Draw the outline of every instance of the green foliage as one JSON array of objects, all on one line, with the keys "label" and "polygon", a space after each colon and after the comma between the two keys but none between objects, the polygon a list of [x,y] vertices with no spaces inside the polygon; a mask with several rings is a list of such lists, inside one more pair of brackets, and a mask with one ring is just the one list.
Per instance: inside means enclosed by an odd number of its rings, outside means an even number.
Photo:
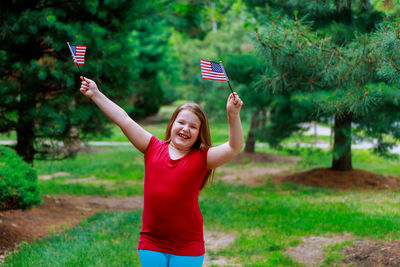
[{"label": "green foliage", "polygon": [[161,106],[163,99],[164,94],[162,90],[156,81],[156,77],[150,77],[147,81],[144,77],[142,82],[137,87],[135,92],[135,96],[132,110],[128,112],[129,116],[133,118],[134,120],[138,120],[150,115],[156,114],[159,110]]},{"label": "green foliage", "polygon": [[37,183],[37,175],[35,170],[21,159],[14,150],[0,145],[0,210],[24,208],[29,208],[42,202]]},{"label": "green foliage", "polygon": [[358,119],[357,121],[368,136],[374,137],[377,141],[376,151],[381,154],[387,155],[387,151],[400,139],[400,134],[398,124],[399,119],[400,121],[399,104],[400,92],[398,86],[400,79],[400,37],[399,33],[400,29],[400,19],[389,21],[384,21],[377,31],[371,35],[369,45],[373,52],[371,56],[378,59],[377,74],[382,83],[375,85],[371,85],[367,88],[366,93],[371,93],[379,94],[379,100],[375,108],[367,117]]},{"label": "green foliage", "polygon": [[382,20],[383,15],[378,11],[367,1],[299,1],[295,0],[279,1],[272,0],[264,1],[246,0],[247,5],[255,8],[249,9],[259,22],[254,24],[257,34],[257,43],[260,53],[259,60],[263,61],[265,68],[264,75],[259,77],[255,97],[250,99],[253,108],[257,110],[254,115],[258,112],[264,114],[259,121],[257,126],[263,134],[255,134],[257,140],[267,140],[270,145],[278,145],[285,138],[299,129],[298,124],[302,122],[313,120],[320,120],[325,121],[335,113],[339,118],[353,116],[355,120],[375,111],[375,107],[380,104],[381,94],[378,88],[367,84],[376,81],[377,58],[372,54],[373,50],[364,34],[375,29],[376,24]]},{"label": "green foliage", "polygon": [[395,15],[399,14],[400,8],[400,1],[398,0],[373,0],[372,2],[374,7],[378,10],[382,11],[383,12],[387,15],[392,15],[397,16]]},{"label": "green foliage", "polygon": [[173,45],[171,43],[170,38],[174,31],[168,20],[172,12],[171,7],[165,7],[166,1],[150,1],[139,8],[147,13],[145,18],[137,21],[134,33],[135,49],[138,56],[136,61],[132,67],[138,74],[138,78],[133,83],[135,90],[133,97],[133,110],[127,112],[135,119],[139,119],[154,114],[158,112],[162,104],[170,103],[174,101],[176,96],[174,87],[178,84],[177,78],[180,74],[178,66],[178,56]]},{"label": "green foliage", "polygon": [[279,146],[282,141],[290,136],[294,132],[298,132],[301,128],[297,125],[301,122],[307,121],[316,116],[312,116],[314,112],[312,103],[309,105],[300,105],[305,103],[303,102],[299,103],[294,97],[289,97],[286,95],[279,94],[272,97],[272,101],[269,107],[268,121],[265,126],[265,131],[262,131],[262,133],[258,133],[258,139],[267,142],[273,147]]},{"label": "green foliage", "polygon": [[400,92],[398,88],[383,84],[381,84],[374,87],[379,90],[382,99],[368,115],[364,117],[356,119],[357,127],[355,131],[356,136],[360,136],[365,135],[376,140],[376,147],[373,149],[378,153],[385,156],[389,156],[388,151],[390,149],[397,143],[396,140],[400,140],[400,130],[398,124],[400,120],[399,105],[398,99],[400,98]]},{"label": "green foliage", "polygon": [[371,44],[375,52],[376,57],[380,59],[379,67],[377,71],[379,76],[385,81],[395,86],[398,86],[400,79],[400,18],[392,21],[385,21],[381,26],[372,36]]},{"label": "green foliage", "polygon": [[[273,16],[278,18],[284,15],[288,16],[293,19],[301,19],[315,31],[322,36],[332,38],[333,42],[341,46],[351,42],[354,38],[354,32],[359,32],[363,33],[370,32],[375,28],[375,24],[382,20],[383,14],[372,6],[370,1],[359,0],[353,1],[330,0],[320,1],[276,0],[259,1],[257,0],[246,0],[249,6],[256,6],[260,8],[267,6],[267,14],[271,17]],[[265,12],[259,12],[257,13],[265,14]],[[256,11],[257,9],[252,9]]]},{"label": "green foliage", "polygon": [[238,8],[238,6],[243,5],[241,1],[233,0],[224,0],[208,1],[202,0],[198,1],[184,0],[179,1],[175,1],[169,5],[172,10],[172,15],[168,19],[171,24],[180,32],[192,38],[203,38],[212,30],[214,31],[219,29],[221,25],[229,21],[229,12],[233,9]]},{"label": "green foliage", "polygon": [[[102,1],[95,0],[80,2],[50,1],[9,1],[2,1],[1,12],[8,15],[2,16],[0,36],[0,54],[3,59],[0,63],[0,131],[5,132],[16,130],[18,137],[17,151],[30,163],[35,152],[46,152],[37,141],[46,140],[68,140],[72,129],[76,128],[80,138],[91,137],[109,133],[105,123],[110,122],[94,104],[80,94],[79,89],[80,81],[66,43],[87,45],[86,62],[81,68],[83,73],[97,82],[100,88],[106,95],[126,109],[134,104],[136,98],[137,108],[150,107],[150,112],[156,112],[162,100],[162,89],[161,82],[173,80],[169,77],[159,78],[160,66],[171,60],[172,56],[166,57],[169,28],[162,19],[156,19],[164,6],[157,1],[132,1],[124,0]],[[149,96],[148,90],[152,90],[152,101],[139,101]],[[139,94],[145,92],[144,96],[134,96],[135,91]],[[169,68],[163,68],[164,73],[168,73]]]},{"label": "green foliage", "polygon": [[[335,126],[337,130],[341,127],[338,121],[345,122],[349,126],[351,121],[355,123],[356,132],[363,132],[356,138],[371,137],[378,139],[376,151],[383,153],[388,150],[399,137],[396,124],[398,120],[398,90],[392,89],[390,85],[398,82],[400,62],[397,51],[400,47],[397,22],[387,22],[374,33],[368,34],[362,34],[358,32],[351,33],[346,29],[352,40],[338,48],[336,38],[328,38],[329,34],[315,31],[315,26],[307,26],[295,16],[295,21],[286,17],[280,18],[270,17],[270,23],[260,28],[258,46],[264,57],[267,67],[264,76],[260,79],[261,89],[266,93],[282,94],[292,101],[289,109],[284,109],[284,102],[276,117],[283,119],[274,125],[286,122],[294,127],[285,126],[289,133],[296,130],[295,123],[312,119],[319,120],[335,116]],[[335,152],[341,151],[339,158],[349,151],[343,144],[350,144],[351,134],[335,140]],[[364,20],[364,32],[372,28],[366,24],[378,20],[372,15]],[[297,121],[294,110],[298,110],[310,116],[299,116]],[[279,141],[281,133],[272,129],[270,133],[278,136],[275,140]],[[357,13],[352,7],[351,11],[353,15]],[[395,139],[386,139],[389,134]],[[355,22],[350,20],[351,26]],[[298,104],[298,109],[293,108]],[[347,141],[341,140],[346,137]]]},{"label": "green foliage", "polygon": [[[249,22],[253,19],[246,6],[240,1],[236,1],[224,15],[226,23],[220,23],[216,31],[209,31],[202,39],[188,38],[183,34],[175,34],[173,37],[174,43],[179,44],[177,48],[178,53],[185,56],[180,58],[183,83],[178,89],[182,98],[194,101],[201,104],[205,109],[209,117],[215,119],[226,119],[226,114],[225,107],[227,98],[230,92],[229,88],[226,82],[207,81],[201,78],[199,66],[199,59],[203,59],[215,61],[222,61],[225,68],[233,89],[241,94],[241,92],[252,90],[251,79],[250,75],[257,74],[259,66],[255,65],[254,47],[251,41],[253,28],[249,27]],[[245,66],[246,61],[249,64]]]}]

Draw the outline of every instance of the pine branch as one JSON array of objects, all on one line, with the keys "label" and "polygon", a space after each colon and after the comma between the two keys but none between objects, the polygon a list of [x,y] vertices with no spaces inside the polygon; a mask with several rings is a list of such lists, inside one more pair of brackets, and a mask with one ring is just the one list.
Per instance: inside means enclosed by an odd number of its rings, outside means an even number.
[{"label": "pine branch", "polygon": [[400,68],[397,66],[396,65],[393,61],[393,58],[389,56],[388,59],[389,57],[389,61],[392,66],[396,69],[396,71],[400,73]]},{"label": "pine branch", "polygon": [[17,122],[16,124],[15,122],[5,118],[2,118],[0,119],[1,123],[0,128],[0,132],[7,132],[13,130],[15,130],[17,126]]},{"label": "pine branch", "polygon": [[400,36],[395,27],[393,27],[393,28],[396,38],[400,40]]},{"label": "pine branch", "polygon": [[[256,40],[259,41],[264,48],[269,48],[271,50],[274,48],[274,46],[270,46],[266,44],[266,43],[262,41],[261,37],[258,32],[257,30],[256,32],[256,36],[257,36]],[[275,47],[275,49],[276,47],[279,51],[281,48],[277,46],[276,46]]]},{"label": "pine branch", "polygon": [[330,65],[334,55],[335,51],[333,51],[331,55],[330,59],[328,63],[325,67],[325,72],[326,72]]}]

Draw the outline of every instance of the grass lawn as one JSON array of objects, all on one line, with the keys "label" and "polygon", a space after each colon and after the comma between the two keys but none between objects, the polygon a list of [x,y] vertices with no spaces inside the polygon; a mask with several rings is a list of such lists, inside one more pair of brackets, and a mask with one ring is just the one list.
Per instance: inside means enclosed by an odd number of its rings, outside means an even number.
[{"label": "grass lawn", "polygon": [[18,252],[12,254],[5,262],[3,266],[47,266],[51,267],[66,266],[139,266],[139,261],[136,248],[139,236],[138,230],[141,223],[141,213],[137,211],[129,213],[118,212],[110,213],[103,213],[84,220],[77,226],[60,234],[52,236],[31,244],[23,243]]},{"label": "grass lawn", "polygon": [[[81,153],[72,158],[67,159],[60,161],[35,161],[34,165],[39,175],[56,173],[61,172],[65,173],[62,177],[46,180],[39,180],[42,195],[53,194],[80,194],[109,196],[113,195],[118,196],[126,196],[143,194],[144,167],[143,160],[143,155],[132,147],[126,146],[120,147],[102,147],[99,152],[91,153]],[[85,183],[79,182],[74,182],[74,179],[89,177],[96,178]]]},{"label": "grass lawn", "polygon": [[[259,152],[277,154],[288,156],[292,156],[301,157],[301,160],[294,166],[290,169],[294,171],[299,171],[317,168],[323,168],[330,167],[332,162],[332,156],[331,151],[327,149],[313,148],[287,147],[279,150],[271,148],[267,146],[258,146],[255,152]],[[372,152],[372,149],[356,149],[352,148],[352,164],[354,169],[361,169],[377,173],[383,175],[387,175],[400,177],[400,155],[393,155],[389,158],[382,157]]]},{"label": "grass lawn", "polygon": [[[216,182],[212,187],[208,188],[201,194],[200,203],[204,218],[205,230],[229,232],[236,234],[236,241],[227,248],[210,255],[215,257],[221,255],[231,258],[248,266],[300,266],[283,253],[287,247],[301,243],[301,237],[310,235],[325,236],[348,233],[359,238],[392,240],[400,238],[400,234],[397,228],[400,223],[400,197],[399,193],[377,192],[337,192],[333,190],[310,188],[293,185],[285,185],[278,187],[271,185],[253,188]],[[5,266],[138,266],[138,257],[136,249],[141,220],[141,211],[125,212],[103,213],[86,220],[78,226],[63,233],[31,244],[26,244],[18,251],[12,254],[7,258]]]},{"label": "grass lawn", "polygon": [[[209,252],[211,257],[224,256],[246,266],[302,266],[284,253],[287,248],[299,244],[304,236],[328,236],[348,233],[358,239],[400,240],[400,196],[399,192],[379,191],[363,191],[355,192],[306,187],[292,184],[275,185],[271,183],[257,187],[222,183],[217,180],[212,186],[205,189],[200,195],[200,206],[203,213],[205,230],[232,233],[237,237],[232,244],[217,252]],[[137,246],[141,224],[141,211],[102,213],[83,221],[77,226],[61,233],[30,244],[24,243],[19,250],[7,256],[4,266],[139,266]],[[39,182],[43,194],[84,194],[126,196],[143,194],[143,155],[130,147],[105,147],[95,152],[79,154],[73,158],[60,161],[35,161],[35,167],[39,175],[64,172],[63,176]],[[293,171],[297,171],[330,166],[331,158],[329,151],[317,149],[286,149],[278,151],[265,146],[259,146],[256,151],[303,157],[298,163],[289,168]],[[400,158],[385,159],[377,157],[367,150],[353,150],[353,167],[389,175],[400,176]],[[217,143],[225,141],[227,136],[227,123],[213,123],[212,127],[213,141]],[[332,266],[341,256],[336,246],[326,252],[330,255],[324,266]],[[165,128],[165,124],[153,126],[155,134],[159,137]],[[76,178],[95,177],[89,182],[73,182]],[[269,164],[258,164],[264,166]]]}]

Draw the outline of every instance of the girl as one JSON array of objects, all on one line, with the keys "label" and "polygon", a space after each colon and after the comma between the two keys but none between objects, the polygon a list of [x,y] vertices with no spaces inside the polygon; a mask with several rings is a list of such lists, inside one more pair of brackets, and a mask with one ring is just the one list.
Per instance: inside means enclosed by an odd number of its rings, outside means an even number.
[{"label": "girl", "polygon": [[239,153],[243,146],[243,132],[240,117],[240,111],[243,103],[236,93],[230,95],[226,104],[229,126],[229,141],[216,147],[211,147],[211,138],[207,118],[203,110],[199,105],[192,103],[183,104],[175,110],[167,127],[165,141],[160,141],[131,119],[124,110],[110,100],[99,91],[95,82],[82,76],[80,91],[89,98],[115,123],[119,126],[133,145],[144,154],[145,164],[144,205],[138,251],[142,267],[165,266],[175,267],[180,266],[188,267],[195,266],[202,266],[204,256],[203,221],[202,216],[198,203],[198,193],[206,184],[212,171],[217,167],[231,160]]}]

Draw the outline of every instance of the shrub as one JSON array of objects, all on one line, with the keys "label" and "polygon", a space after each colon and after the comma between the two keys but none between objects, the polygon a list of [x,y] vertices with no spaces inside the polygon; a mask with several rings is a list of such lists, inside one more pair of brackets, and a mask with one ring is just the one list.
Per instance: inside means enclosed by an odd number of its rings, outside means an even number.
[{"label": "shrub", "polygon": [[28,208],[38,204],[42,201],[40,195],[37,183],[37,173],[32,167],[21,159],[14,150],[0,145],[0,210],[4,210],[22,208]]},{"label": "shrub", "polygon": [[149,78],[149,80],[136,87],[135,98],[133,105],[133,110],[128,113],[134,120],[138,120],[151,115],[156,114],[159,110],[163,101],[164,95],[163,97],[163,92],[160,86],[156,84],[156,80]]}]

